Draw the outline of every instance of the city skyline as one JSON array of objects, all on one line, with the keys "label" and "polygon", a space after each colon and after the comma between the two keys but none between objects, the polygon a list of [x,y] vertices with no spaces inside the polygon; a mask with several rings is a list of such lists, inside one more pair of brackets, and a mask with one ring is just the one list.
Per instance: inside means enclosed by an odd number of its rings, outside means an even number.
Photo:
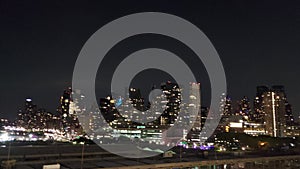
[{"label": "city skyline", "polygon": [[[278,84],[285,86],[295,114],[300,112],[298,88],[300,82],[297,78],[300,73],[298,67],[300,60],[298,47],[300,26],[298,9],[299,5],[297,2],[280,3],[275,1],[243,2],[235,1],[192,2],[186,3],[175,1],[153,2],[144,4],[138,1],[126,2],[119,2],[119,7],[112,2],[92,2],[72,3],[56,2],[46,5],[38,3],[4,1],[0,2],[0,17],[1,25],[0,29],[1,43],[0,55],[3,60],[0,67],[1,79],[0,113],[7,117],[14,116],[23,99],[30,96],[48,110],[53,112],[58,107],[57,102],[51,102],[58,99],[63,88],[71,85],[72,72],[76,59],[81,48],[88,38],[98,29],[109,21],[128,14],[146,11],[157,11],[169,13],[185,18],[200,28],[208,37],[217,49],[224,66],[228,84],[228,91],[235,100],[247,95],[252,100],[255,96],[255,86],[267,84],[271,85]],[[152,42],[163,48],[173,51],[182,57],[186,55],[192,55],[182,45],[172,43],[168,40],[158,41],[151,37],[147,37],[137,40],[130,40],[130,45],[124,47],[140,49],[144,47],[152,47]],[[191,66],[202,73],[196,77],[201,83],[203,90],[203,100],[209,99],[210,84],[202,64],[191,60]],[[123,45],[112,55],[126,55],[133,50],[126,52]],[[106,86],[98,91],[107,91],[107,87]],[[101,79],[97,79],[100,88]],[[110,61],[111,66],[117,63]],[[148,88],[150,84],[142,84]],[[109,70],[103,74],[110,74]],[[175,52],[178,47],[179,52]]]},{"label": "city skyline", "polygon": [[143,1],[136,0],[118,1],[44,1],[28,0],[24,1],[0,0],[0,92],[0,168],[8,169],[41,168],[65,169],[130,168],[189,168],[193,169],[206,168],[230,169],[253,168],[293,169],[300,168],[300,72],[300,1],[252,0],[209,0],[203,1],[161,0]]},{"label": "city skyline", "polygon": [[[61,101],[62,97],[61,95],[60,95],[57,100],[57,106],[54,112],[44,107],[44,105],[37,104],[38,102],[38,100],[31,97],[30,96],[23,98],[23,102],[19,104],[21,105],[17,107],[16,108],[16,112],[15,116],[10,116],[8,117],[2,114],[1,114],[0,118],[4,118],[10,120],[10,121],[14,121],[16,119],[20,109],[24,103],[24,101],[30,100],[35,102],[35,106],[38,106],[39,109],[42,109],[55,115],[57,115],[60,113],[61,113],[60,107],[63,102]],[[239,113],[238,110],[239,112],[240,101],[244,99],[248,99],[249,105],[250,106],[249,109],[250,110],[255,113],[255,109],[257,97],[259,91],[256,91],[256,99],[254,96],[254,99],[249,99],[248,96],[243,95],[243,97],[241,98],[236,99],[232,99],[231,95],[228,92],[226,95],[230,101],[230,108],[233,114],[235,113]],[[293,105],[291,105],[289,104],[292,114],[294,117],[295,121],[299,121],[300,120],[300,116],[298,116],[298,114],[293,111]],[[138,87],[139,93],[140,97],[144,99],[145,97],[145,101],[148,101],[147,96],[141,95],[143,92],[142,93]],[[261,85],[260,86],[256,86],[256,89],[259,90],[258,88],[265,87],[265,88],[269,88],[269,86]],[[66,87],[63,91],[62,89],[63,93],[64,93],[71,89],[70,87]],[[209,107],[209,105],[203,105],[203,104],[200,106],[205,107]],[[147,104],[146,103],[142,103],[142,105],[147,106]],[[108,96],[112,94],[106,93],[106,96]],[[102,104],[98,103],[98,106],[101,107],[101,105]],[[225,111],[226,109],[224,110],[225,115],[226,115]],[[200,94],[201,100],[202,98]],[[103,98],[99,98],[97,99],[101,99]],[[160,83],[163,84],[164,82]],[[62,95],[65,97],[67,96]],[[283,88],[285,87],[283,86],[282,86]],[[287,95],[284,96],[287,97]],[[200,101],[203,102],[203,100]],[[147,89],[150,90],[152,89]]]},{"label": "city skyline", "polygon": [[[30,144],[35,150],[39,147],[46,149],[54,143],[78,151],[76,147],[87,144],[87,147],[98,145],[107,151],[100,150],[92,155],[99,153],[109,156],[115,154],[131,158],[137,157],[142,160],[148,157],[163,154],[160,159],[171,158],[182,160],[182,152],[190,152],[193,157],[203,154],[202,158],[209,155],[220,156],[227,154],[233,154],[235,158],[249,154],[263,152],[267,149],[274,151],[273,149],[279,149],[291,155],[297,151],[300,129],[299,122],[294,120],[284,87],[278,85],[270,87],[264,86],[257,86],[253,109],[250,105],[250,100],[245,96],[238,101],[236,105],[231,104],[235,102],[224,92],[220,97],[220,103],[219,107],[222,114],[221,120],[216,129],[211,129],[211,122],[217,120],[215,114],[211,114],[208,107],[201,106],[197,91],[201,93],[200,83],[190,82],[189,88],[179,88],[178,84],[167,81],[155,89],[161,89],[163,93],[155,96],[155,101],[151,100],[151,105],[153,109],[147,112],[148,105],[138,88],[129,88],[128,93],[117,98],[108,95],[104,98],[99,98],[99,109],[87,108],[85,104],[85,95],[78,90],[67,87],[61,94],[57,111],[55,115],[36,105],[31,98],[26,98],[24,106],[20,110],[16,121],[10,122],[1,118],[0,140],[1,144],[21,144]],[[13,155],[14,160],[8,160],[4,166],[15,165],[20,165],[19,156]],[[167,106],[156,121],[157,113],[161,113],[160,106]],[[182,94],[185,90],[189,93],[187,99],[182,99]],[[32,157],[23,153],[22,158],[30,159]],[[207,130],[213,130],[212,135],[205,135]],[[123,153],[119,151],[127,148],[132,147]],[[196,114],[190,114],[200,106]],[[94,162],[85,161],[86,165]],[[69,166],[75,166],[75,163],[70,163]],[[144,118],[151,120],[146,123]],[[40,156],[51,156],[49,155],[40,154]],[[85,165],[82,158],[81,165]],[[117,146],[117,151],[112,148]],[[195,119],[195,123],[190,122]],[[61,165],[65,165],[62,160]],[[76,95],[80,97],[71,97]],[[41,144],[45,146],[37,146]]]},{"label": "city skyline", "polygon": [[[200,83],[189,83],[189,89],[179,88],[178,84],[168,81],[161,84],[160,88],[163,93],[155,96],[155,100],[153,100],[148,104],[141,94],[140,90],[135,88],[130,88],[126,96],[118,98],[113,98],[109,95],[104,98],[99,98],[99,110],[93,106],[89,108],[84,104],[85,100],[85,95],[78,90],[73,90],[69,87],[65,89],[60,98],[59,105],[56,115],[36,105],[31,98],[26,98],[23,108],[19,109],[17,119],[11,122],[1,118],[2,135],[0,137],[2,141],[16,140],[23,141],[35,139],[65,141],[71,141],[75,138],[80,137],[86,137],[97,143],[100,138],[112,137],[118,139],[123,136],[133,140],[137,138],[158,144],[178,144],[178,138],[198,145],[204,145],[204,139],[208,144],[210,139],[220,134],[231,133],[246,134],[249,136],[268,136],[274,138],[292,138],[299,137],[300,122],[293,117],[284,86],[272,86],[271,88],[264,86],[258,86],[253,108],[251,108],[249,99],[245,96],[239,101],[237,105],[233,105],[230,97],[224,93],[220,98],[220,107],[221,116],[220,121],[216,127],[212,129],[213,134],[205,137],[200,133],[204,133],[211,127],[211,122],[216,120],[216,114],[211,114],[209,107],[201,106],[199,101]],[[184,90],[188,90],[189,96],[184,100],[181,95]],[[174,124],[181,127],[176,128],[169,132]],[[79,97],[71,97],[75,95],[81,96]],[[9,135],[7,131],[12,131]]]}]

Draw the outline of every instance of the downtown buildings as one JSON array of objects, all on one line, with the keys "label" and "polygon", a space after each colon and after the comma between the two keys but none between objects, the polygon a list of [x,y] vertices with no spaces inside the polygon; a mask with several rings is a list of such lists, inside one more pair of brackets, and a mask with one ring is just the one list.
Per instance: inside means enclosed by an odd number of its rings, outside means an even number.
[{"label": "downtown buildings", "polygon": [[[33,100],[30,98],[25,99],[24,107],[23,107],[18,110],[18,114],[17,118],[14,123],[7,127],[12,130],[16,129],[28,133],[24,135],[38,135],[33,133],[38,133],[40,135],[44,135],[45,139],[63,140],[63,139],[67,140],[72,138],[83,133],[82,128],[78,120],[76,112],[75,105],[72,99],[72,92],[71,88],[67,88],[63,93],[59,101],[59,105],[56,113],[51,113],[42,108],[38,108],[38,106],[34,104]],[[20,133],[19,131],[14,133]]]},{"label": "downtown buildings", "polygon": [[4,126],[5,131],[3,132],[8,134],[7,138],[9,139],[21,141],[33,141],[44,140],[42,141],[49,140],[59,140],[59,141],[63,140],[62,132],[61,127],[62,125],[60,116],[51,113],[42,108],[40,108],[35,104],[31,98],[26,98],[23,106],[18,111],[18,115],[15,121],[11,123]]},{"label": "downtown buildings", "polygon": [[74,137],[83,133],[82,128],[79,122],[78,118],[77,113],[79,113],[76,108],[76,105],[72,97],[73,92],[71,88],[69,86],[69,88],[65,90],[60,98],[59,102],[59,106],[57,110],[58,114],[59,113],[62,123],[62,129],[67,137]]},{"label": "downtown buildings", "polygon": [[226,119],[227,123],[222,125],[226,132],[241,132],[252,135],[267,135],[273,137],[290,137],[299,136],[299,125],[295,121],[292,112],[291,106],[288,102],[284,87],[284,86],[277,85],[272,87],[262,86],[257,86],[257,92],[253,104],[253,110],[251,109],[249,100],[246,96],[240,101],[238,103],[237,110],[233,113],[229,114],[228,107],[231,107],[233,105],[225,105],[223,121]]},{"label": "downtown buildings", "polygon": [[29,130],[36,131],[40,131],[48,129],[60,130],[61,124],[60,117],[49,112],[42,108],[38,108],[38,106],[34,104],[32,99],[30,98],[26,98],[25,100],[24,107],[19,109],[17,118],[15,122],[16,126],[24,128]]},{"label": "downtown buildings", "polygon": [[[158,88],[162,93],[153,96],[151,102],[147,101],[143,98],[139,89],[133,88],[128,89],[128,93],[123,97],[113,98],[109,96],[100,99],[99,110],[96,104],[93,109],[87,109],[84,105],[85,96],[80,91],[67,88],[62,94],[59,100],[59,105],[56,114],[49,113],[44,109],[38,108],[33,102],[31,98],[27,98],[24,103],[24,107],[19,109],[18,118],[15,123],[18,127],[31,131],[40,131],[45,132],[54,137],[48,130],[54,131],[69,141],[77,136],[87,135],[90,138],[115,137],[125,136],[132,139],[136,138],[155,143],[167,143],[180,138],[193,142],[198,142],[202,139],[206,140],[207,138],[201,138],[200,133],[203,129],[205,123],[209,117],[209,109],[200,105],[200,95],[196,95],[195,91],[200,91],[200,83],[190,83],[187,89],[181,89],[177,84],[170,82],[165,82]],[[252,109],[249,97],[244,97],[236,103],[225,93],[222,97],[222,101],[220,107],[223,111],[223,116],[217,129],[216,132],[225,132],[244,133],[255,136],[262,135],[266,135],[274,137],[292,137],[299,136],[300,130],[299,126],[294,119],[291,106],[288,102],[286,94],[283,86],[274,86],[270,87],[262,86],[258,86]],[[112,135],[100,135],[98,131],[103,129],[104,122],[109,125]],[[195,121],[190,131],[182,129],[186,126]],[[188,98],[182,99],[182,93],[184,90],[188,91]],[[166,132],[169,128],[174,126],[176,124],[174,129],[170,132]],[[198,108],[197,114],[190,115]],[[79,97],[72,97],[77,94]]]},{"label": "downtown buildings", "polygon": [[[190,83],[187,89],[183,89],[179,88],[178,84],[168,81],[167,83],[162,83],[159,90],[163,92],[152,95],[152,99],[149,103],[142,97],[139,89],[131,88],[128,91],[127,97],[121,97],[114,99],[110,96],[100,99],[100,109],[102,114],[106,120],[114,130],[115,135],[118,136],[122,135],[131,138],[140,138],[145,141],[153,142],[157,144],[168,143],[182,138],[189,133],[189,139],[199,140],[199,135],[201,128],[202,122],[200,110],[200,83]],[[183,99],[182,94],[183,90],[187,90],[188,98]],[[189,125],[193,128],[191,132],[183,128]],[[191,115],[190,112],[194,112],[197,111],[195,114]],[[172,127],[172,132],[167,130]],[[192,125],[190,124],[194,121],[196,122]]]},{"label": "downtown buildings", "polygon": [[[162,95],[157,96],[156,102],[148,103],[142,97],[139,89],[129,88],[128,98],[121,98],[113,99],[109,96],[105,98],[100,99],[100,110],[109,124],[114,128],[120,128],[134,130],[138,128],[144,131],[148,129],[156,129],[151,133],[156,133],[156,137],[163,137],[162,132],[173,125],[178,121],[182,125],[190,123],[192,118],[196,119],[190,131],[176,131],[177,136],[167,135],[176,138],[180,137],[193,142],[201,139],[199,135],[203,128],[209,113],[209,109],[202,106],[197,101],[197,96],[194,96],[192,90],[200,91],[200,84],[196,83],[191,83],[188,90],[190,91],[189,99],[184,100],[180,97],[182,90],[175,83],[168,82],[161,85]],[[291,106],[288,102],[284,87],[279,85],[270,87],[264,86],[258,86],[256,95],[253,104],[253,108],[251,105],[251,100],[245,96],[234,105],[231,97],[225,94],[222,97],[219,108],[223,110],[222,118],[216,132],[231,132],[244,133],[255,136],[261,135],[265,135],[273,137],[292,137],[299,136],[299,126],[294,119]],[[142,116],[151,105],[153,112],[148,112],[147,123],[138,123]],[[202,107],[195,118],[188,113],[192,111],[197,107]],[[163,113],[160,112],[161,108],[166,103]],[[119,114],[118,109],[122,110],[126,114]],[[129,108],[131,103],[136,109]],[[130,136],[128,130],[122,133],[128,132]]]},{"label": "downtown buildings", "polygon": [[255,113],[257,114],[261,113],[260,110],[264,114],[257,116],[263,118],[258,118],[258,121],[262,119],[265,126],[266,131],[267,135],[269,135],[273,137],[286,137],[294,135],[294,134],[289,133],[288,128],[294,125],[294,118],[292,114],[291,106],[288,102],[285,91],[283,86],[273,86],[267,90],[265,90],[266,88],[261,92],[260,88],[262,88],[263,87],[258,87],[258,91],[256,98],[257,102],[256,105],[260,106],[260,108],[256,107],[257,112]]}]

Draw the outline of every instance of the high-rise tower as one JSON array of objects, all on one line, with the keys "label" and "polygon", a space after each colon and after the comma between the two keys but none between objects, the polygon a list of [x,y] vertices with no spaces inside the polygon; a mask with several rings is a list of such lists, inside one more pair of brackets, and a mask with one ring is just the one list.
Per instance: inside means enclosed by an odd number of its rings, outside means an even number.
[{"label": "high-rise tower", "polygon": [[287,113],[286,111],[287,101],[286,95],[283,86],[273,86],[267,91],[263,92],[261,96],[262,100],[261,105],[261,109],[264,115],[263,122],[265,126],[266,132],[269,135],[275,137],[285,137],[285,136],[287,121],[286,117]]},{"label": "high-rise tower", "polygon": [[[71,137],[81,134],[82,130],[74,108],[73,109],[74,105],[72,98],[72,89],[69,87],[68,89],[64,90],[63,94],[60,98],[60,102],[58,110],[59,114],[60,113],[62,121],[62,126],[65,133]],[[71,109],[70,107],[71,105]]]}]

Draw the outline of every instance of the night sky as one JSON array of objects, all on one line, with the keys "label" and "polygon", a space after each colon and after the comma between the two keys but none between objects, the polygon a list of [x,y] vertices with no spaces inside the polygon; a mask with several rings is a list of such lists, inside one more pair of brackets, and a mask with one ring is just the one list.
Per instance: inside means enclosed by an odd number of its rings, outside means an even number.
[{"label": "night sky", "polygon": [[[107,23],[122,16],[138,12],[147,12],[152,11],[170,13],[183,18],[197,25],[209,38],[219,53],[225,69],[228,83],[228,92],[234,101],[246,96],[254,99],[257,85],[285,85],[288,100],[292,105],[295,116],[300,112],[300,96],[299,92],[300,84],[300,2],[296,0],[292,1],[273,1],[259,0],[255,1],[233,0],[216,0],[196,2],[167,0],[161,1],[106,1],[70,2],[52,1],[33,1],[29,0],[23,1],[0,0],[0,54],[1,58],[0,69],[1,84],[0,107],[1,117],[14,119],[17,113],[18,108],[23,105],[26,97],[32,97],[35,104],[46,109],[51,112],[55,112],[59,102],[59,98],[65,88],[71,85],[73,68],[77,57],[83,45],[92,34]],[[181,57],[189,58],[192,54],[183,44],[166,37],[159,37],[152,35],[138,37],[132,37],[121,42],[113,48],[114,50],[108,54],[106,67],[111,68],[118,64],[118,58],[126,57],[130,52],[147,47],[161,47],[182,55]],[[202,85],[202,93],[203,105],[207,105],[209,96],[209,84],[205,70],[199,61],[194,63],[192,59],[187,59],[194,71],[201,72],[196,76]],[[99,68],[96,86],[99,97],[106,94],[106,88],[103,84],[109,77],[110,71]],[[133,82],[133,86],[143,86],[148,89],[152,82],[146,77],[154,77],[149,70],[138,75]],[[168,79],[167,75],[163,75],[153,70],[152,73],[161,75],[158,79],[152,79],[152,81],[156,81]]]}]

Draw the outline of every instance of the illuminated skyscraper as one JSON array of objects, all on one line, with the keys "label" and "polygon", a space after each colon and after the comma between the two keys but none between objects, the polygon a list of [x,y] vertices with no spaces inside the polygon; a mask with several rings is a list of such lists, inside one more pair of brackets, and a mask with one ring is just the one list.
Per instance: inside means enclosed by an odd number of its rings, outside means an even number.
[{"label": "illuminated skyscraper", "polygon": [[146,111],[147,107],[148,106],[144,105],[144,101],[145,103],[144,99],[141,94],[140,89],[132,88],[130,88],[129,93],[129,97],[133,106],[140,111]]},{"label": "illuminated skyscraper", "polygon": [[227,95],[224,99],[225,99],[224,110],[223,115],[228,116],[232,115],[232,102],[231,98]]},{"label": "illuminated skyscraper", "polygon": [[250,120],[254,122],[261,123],[263,123],[264,117],[264,113],[262,109],[263,105],[262,100],[263,102],[263,97],[264,93],[269,92],[270,89],[266,86],[257,86],[257,90],[255,100],[254,98],[253,109],[254,109],[250,116]]},{"label": "illuminated skyscraper", "polygon": [[[188,104],[188,114],[186,114],[190,119],[194,119],[195,121],[193,127],[194,130],[200,131],[201,129],[201,111],[200,94],[200,83],[191,83],[190,86],[190,92]],[[192,116],[190,112],[194,112],[197,111],[197,113],[196,117],[190,117]],[[190,123],[192,122],[191,120]]]},{"label": "illuminated skyscraper", "polygon": [[264,114],[264,124],[266,129],[266,133],[271,136],[276,137],[285,137],[286,128],[287,122],[286,116],[287,114],[286,110],[287,100],[285,92],[283,86],[272,86],[272,88],[262,94],[262,108],[261,108]]},{"label": "illuminated skyscraper", "polygon": [[100,110],[106,121],[107,122],[109,123],[116,119],[118,115],[116,114],[118,113],[116,108],[115,107],[113,103],[112,98],[111,96],[108,96],[104,98],[100,98],[100,105],[99,103]]},{"label": "illuminated skyscraper", "polygon": [[[183,123],[184,121],[183,125],[186,126],[190,124],[194,121],[193,125],[186,138],[191,141],[196,142],[200,142],[200,134],[202,127],[203,123],[204,124],[202,120],[202,115],[200,97],[200,83],[197,83],[193,82],[195,83],[190,83],[189,90],[189,96],[188,100],[183,100],[184,103],[180,111],[179,118]],[[192,114],[195,113],[197,114]],[[184,122],[186,121],[187,123]]]},{"label": "illuminated skyscraper", "polygon": [[286,106],[286,117],[287,125],[294,125],[295,121],[292,111],[292,107],[291,104],[287,103],[286,104],[285,108]]},{"label": "illuminated skyscraper", "polygon": [[62,116],[63,123],[68,123],[68,119],[70,116],[69,111],[69,107],[71,100],[71,96],[72,92],[71,88],[66,89],[63,93],[63,94],[60,99],[60,105],[59,110]]},{"label": "illuminated skyscraper", "polygon": [[250,102],[248,98],[249,97],[244,96],[242,100],[239,101],[239,115],[241,115],[242,116],[244,120],[249,120],[250,117],[252,113],[251,111]]},{"label": "illuminated skyscraper", "polygon": [[25,127],[23,128],[28,128],[28,129],[33,127],[31,122],[32,122],[37,111],[37,106],[33,104],[33,102],[31,98],[26,98],[25,100],[25,104],[24,108],[20,108],[18,113],[18,117],[16,122],[18,126]]},{"label": "illuminated skyscraper", "polygon": [[165,120],[165,124],[174,124],[174,123],[177,118],[178,114],[180,110],[181,96],[181,90],[178,85],[169,81],[165,83],[164,82],[161,86],[161,89],[166,96],[167,101],[167,106],[161,117]]},{"label": "illuminated skyscraper", "polygon": [[37,131],[43,131],[43,129],[60,129],[60,125],[59,118],[42,108],[38,108],[33,102],[31,98],[26,98],[25,100],[25,104],[24,108],[19,108],[19,113],[16,122],[14,122],[18,125],[16,126],[23,127],[28,130]]},{"label": "illuminated skyscraper", "polygon": [[60,98],[60,104],[58,110],[61,116],[63,129],[68,136],[73,137],[77,135],[82,133],[82,129],[79,123],[79,121],[77,117],[76,112],[74,108],[74,103],[72,99],[72,89],[69,87],[68,89],[64,90],[63,94]]}]

